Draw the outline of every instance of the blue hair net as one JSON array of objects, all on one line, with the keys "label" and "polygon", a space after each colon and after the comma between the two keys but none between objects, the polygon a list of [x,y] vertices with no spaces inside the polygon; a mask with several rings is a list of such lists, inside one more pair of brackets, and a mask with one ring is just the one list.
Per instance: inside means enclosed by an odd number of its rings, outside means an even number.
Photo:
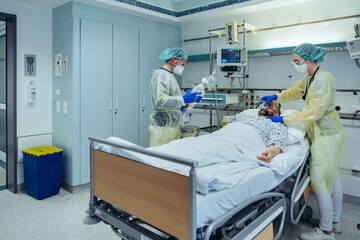
[{"label": "blue hair net", "polygon": [[179,47],[175,47],[173,48],[168,48],[163,51],[159,57],[160,60],[166,61],[175,57],[178,59],[188,59],[188,55],[186,51],[183,49]]},{"label": "blue hair net", "polygon": [[304,43],[298,46],[293,49],[293,53],[301,56],[308,60],[312,60],[315,61],[320,62],[324,61],[327,55],[326,52],[325,48],[321,47],[317,47],[310,43]]}]

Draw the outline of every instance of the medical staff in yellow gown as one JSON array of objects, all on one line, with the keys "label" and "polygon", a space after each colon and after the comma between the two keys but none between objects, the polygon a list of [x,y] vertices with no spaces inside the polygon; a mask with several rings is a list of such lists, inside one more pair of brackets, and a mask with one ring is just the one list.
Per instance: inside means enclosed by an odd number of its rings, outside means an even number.
[{"label": "medical staff in yellow gown", "polygon": [[304,125],[311,143],[310,177],[312,190],[316,193],[320,214],[320,221],[319,228],[301,234],[300,238],[304,240],[313,239],[334,239],[334,232],[337,233],[341,232],[340,219],[342,204],[342,194],[343,196],[341,181],[338,172],[339,161],[342,157],[343,143],[343,131],[339,116],[335,111],[335,79],[332,74],[319,67],[318,62],[322,62],[326,57],[326,52],[324,48],[315,46],[309,43],[304,43],[293,49],[293,59],[292,63],[297,71],[307,73],[295,86],[283,91],[279,94],[271,96],[266,96],[261,99],[267,102],[272,101],[283,102],[294,101],[302,98],[306,104],[302,111],[293,113],[283,117],[274,117],[273,121],[282,122],[289,126],[295,126]]},{"label": "medical staff in yellow gown", "polygon": [[181,91],[176,79],[173,75],[173,73],[180,75],[181,76],[187,62],[188,55],[185,50],[179,47],[175,47],[173,48],[168,48],[163,51],[159,57],[161,60],[165,61],[163,67],[154,71],[150,84],[150,88],[151,100],[154,111],[150,117],[151,124],[150,122],[149,130],[151,134],[150,141],[150,146],[152,147],[161,145],[180,138],[181,136],[181,119],[182,115],[181,110],[187,103],[198,102],[202,99],[201,92],[196,92],[192,93],[192,88],[182,97]]}]

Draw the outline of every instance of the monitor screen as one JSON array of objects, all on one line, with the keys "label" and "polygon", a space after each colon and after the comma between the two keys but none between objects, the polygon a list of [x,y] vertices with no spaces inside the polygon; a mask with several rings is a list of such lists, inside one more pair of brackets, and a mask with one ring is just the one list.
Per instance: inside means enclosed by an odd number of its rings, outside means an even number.
[{"label": "monitor screen", "polygon": [[225,49],[221,49],[221,62],[224,63],[240,63],[240,55],[241,57],[240,49],[231,49],[223,48]]},{"label": "monitor screen", "polygon": [[348,40],[347,43],[348,48],[351,58],[353,59],[360,58],[360,38],[356,38],[358,39]]},{"label": "monitor screen", "polygon": [[241,46],[237,45],[239,46],[220,46],[218,47],[217,56],[217,65],[222,67],[227,66],[246,66],[247,64],[247,51],[246,46]]}]

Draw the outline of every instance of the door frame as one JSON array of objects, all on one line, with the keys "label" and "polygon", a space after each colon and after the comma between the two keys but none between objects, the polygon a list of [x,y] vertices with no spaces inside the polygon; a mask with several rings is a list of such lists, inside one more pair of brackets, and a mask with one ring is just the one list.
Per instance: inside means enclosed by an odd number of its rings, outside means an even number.
[{"label": "door frame", "polygon": [[6,22],[6,92],[6,173],[7,177],[6,182],[6,188],[15,193],[17,192],[17,168],[18,152],[17,135],[16,92],[16,88],[17,76],[16,71],[17,41],[16,30],[17,20],[16,15],[9,14],[0,12],[0,20]]}]

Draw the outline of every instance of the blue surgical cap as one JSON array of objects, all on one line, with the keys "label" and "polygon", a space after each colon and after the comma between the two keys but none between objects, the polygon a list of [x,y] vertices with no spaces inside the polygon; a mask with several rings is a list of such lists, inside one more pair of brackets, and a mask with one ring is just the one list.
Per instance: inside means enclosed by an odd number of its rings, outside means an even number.
[{"label": "blue surgical cap", "polygon": [[159,57],[160,60],[166,61],[175,57],[178,59],[188,59],[188,55],[186,51],[183,49],[179,47],[175,47],[173,48],[168,48],[163,51]]},{"label": "blue surgical cap", "polygon": [[326,52],[325,48],[321,47],[317,47],[310,43],[304,43],[298,46],[293,49],[293,53],[301,56],[308,60],[312,60],[315,61],[320,62],[324,61],[327,55]]}]

